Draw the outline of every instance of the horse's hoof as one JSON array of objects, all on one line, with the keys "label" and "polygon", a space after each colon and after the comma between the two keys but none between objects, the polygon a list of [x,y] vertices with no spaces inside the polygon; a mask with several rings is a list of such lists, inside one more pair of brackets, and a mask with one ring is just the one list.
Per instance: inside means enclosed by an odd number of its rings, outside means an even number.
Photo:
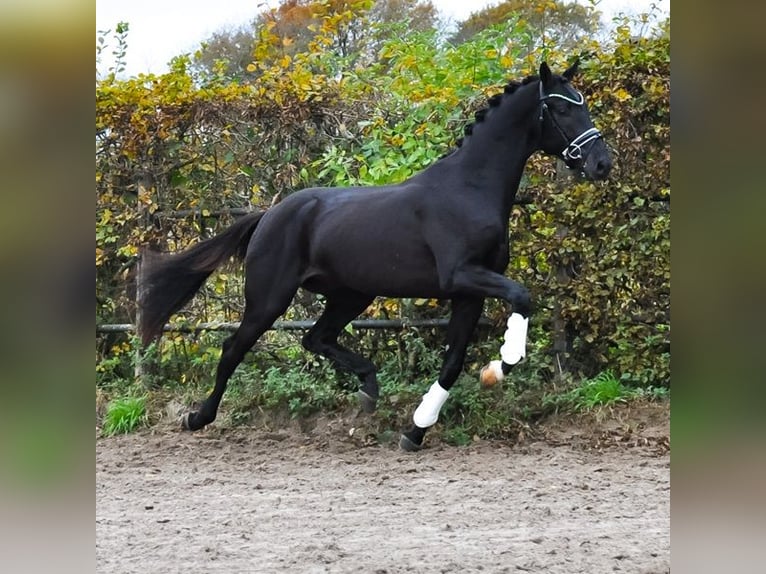
[{"label": "horse's hoof", "polygon": [[415,452],[422,449],[423,441],[428,427],[420,427],[414,424],[410,429],[402,433],[399,443],[401,449],[408,452]]},{"label": "horse's hoof", "polygon": [[203,425],[199,425],[194,423],[193,418],[198,414],[194,412],[189,412],[182,416],[181,423],[183,430],[190,431],[195,431],[200,429]]},{"label": "horse's hoof", "polygon": [[411,440],[403,433],[400,437],[399,446],[403,451],[410,452],[416,452],[422,450],[422,445],[416,443]]},{"label": "horse's hoof", "polygon": [[356,391],[362,409],[365,413],[370,414],[374,413],[376,409],[377,400],[362,390]]}]

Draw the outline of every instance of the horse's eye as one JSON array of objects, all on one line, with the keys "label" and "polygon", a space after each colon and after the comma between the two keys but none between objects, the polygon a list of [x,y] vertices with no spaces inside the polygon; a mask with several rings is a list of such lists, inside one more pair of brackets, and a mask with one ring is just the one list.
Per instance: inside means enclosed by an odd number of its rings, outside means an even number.
[{"label": "horse's eye", "polygon": [[564,115],[568,114],[571,110],[572,105],[567,101],[556,98],[555,100],[554,109],[556,113]]}]

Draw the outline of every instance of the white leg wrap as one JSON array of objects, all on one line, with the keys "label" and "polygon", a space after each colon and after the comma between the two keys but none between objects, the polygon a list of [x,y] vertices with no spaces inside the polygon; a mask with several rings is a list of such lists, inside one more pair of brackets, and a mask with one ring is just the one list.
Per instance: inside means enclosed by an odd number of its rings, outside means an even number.
[{"label": "white leg wrap", "polygon": [[528,324],[528,318],[523,318],[519,313],[513,313],[509,318],[507,322],[507,329],[504,336],[505,341],[500,350],[501,357],[503,362],[509,365],[514,365],[518,363],[525,357],[526,351],[526,344]]},{"label": "white leg wrap", "polygon": [[502,360],[492,360],[488,365],[481,369],[480,376],[480,381],[483,386],[490,387],[504,380],[503,365],[515,365],[524,359],[526,352],[526,342],[528,326],[528,319],[523,317],[517,313],[513,313],[509,318],[507,322],[507,329],[504,335],[504,344],[501,346],[500,353]]},{"label": "white leg wrap", "polygon": [[420,404],[415,411],[413,417],[413,422],[419,427],[424,428],[429,427],[437,422],[439,413],[441,408],[449,396],[449,391],[442,388],[438,381],[429,388],[428,392],[424,395]]}]

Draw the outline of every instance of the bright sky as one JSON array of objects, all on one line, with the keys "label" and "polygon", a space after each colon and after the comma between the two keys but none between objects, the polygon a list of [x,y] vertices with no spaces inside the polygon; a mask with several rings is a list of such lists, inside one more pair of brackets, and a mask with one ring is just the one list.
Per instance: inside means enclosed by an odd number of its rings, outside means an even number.
[{"label": "bright sky", "polygon": [[[140,73],[164,73],[167,69],[167,64],[174,56],[188,52],[194,52],[202,41],[223,28],[239,26],[252,20],[260,11],[279,5],[277,0],[96,0],[96,31],[113,30],[119,21],[129,22],[129,30],[127,38],[126,74],[133,75]],[[670,0],[596,0],[596,6],[603,14],[606,21],[610,21],[612,16],[621,13],[631,14],[649,11],[652,4],[656,4],[664,13],[668,13]],[[466,19],[470,14],[487,6],[497,4],[500,0],[431,0],[444,16],[456,22]],[[111,46],[102,55],[101,69],[106,70],[111,64]],[[578,0],[585,4],[588,0]]]}]

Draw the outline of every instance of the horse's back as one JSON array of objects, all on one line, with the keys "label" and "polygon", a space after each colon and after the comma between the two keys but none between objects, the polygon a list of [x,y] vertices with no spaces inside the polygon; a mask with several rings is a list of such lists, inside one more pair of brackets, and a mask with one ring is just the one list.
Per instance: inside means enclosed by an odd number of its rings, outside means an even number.
[{"label": "horse's back", "polygon": [[281,251],[280,257],[296,257],[301,259],[302,284],[311,291],[326,292],[342,289],[351,289],[373,295],[402,296],[437,295],[438,285],[433,257],[422,233],[423,213],[422,190],[415,184],[406,182],[395,186],[345,188],[309,188],[295,193],[267,212],[253,237],[252,256],[260,258],[268,251]]}]

